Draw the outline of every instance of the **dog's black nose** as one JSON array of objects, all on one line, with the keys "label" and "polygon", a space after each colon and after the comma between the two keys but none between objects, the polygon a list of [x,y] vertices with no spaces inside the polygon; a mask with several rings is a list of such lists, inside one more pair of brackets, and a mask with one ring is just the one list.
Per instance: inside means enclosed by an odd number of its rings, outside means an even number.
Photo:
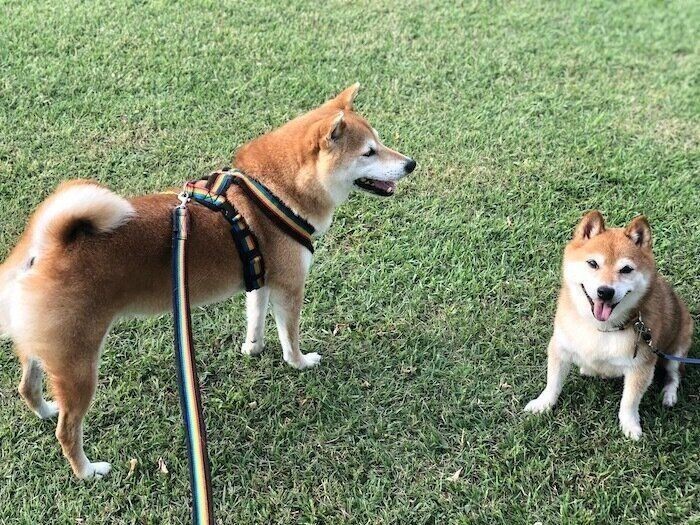
[{"label": "dog's black nose", "polygon": [[600,286],[597,290],[597,294],[599,298],[605,301],[611,301],[615,294],[615,289],[611,287],[605,286]]},{"label": "dog's black nose", "polygon": [[411,173],[415,170],[416,166],[417,165],[415,160],[411,159],[409,159],[409,161],[405,164],[404,168],[406,173],[410,174]]}]

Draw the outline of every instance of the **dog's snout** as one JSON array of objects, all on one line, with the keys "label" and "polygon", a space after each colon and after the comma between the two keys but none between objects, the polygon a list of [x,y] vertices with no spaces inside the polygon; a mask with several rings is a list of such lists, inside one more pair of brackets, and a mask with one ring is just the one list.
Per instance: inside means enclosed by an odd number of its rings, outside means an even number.
[{"label": "dog's snout", "polygon": [[601,299],[605,301],[611,301],[615,294],[615,289],[611,287],[607,286],[600,286],[597,290],[597,296]]},{"label": "dog's snout", "polygon": [[409,159],[405,165],[404,168],[405,172],[408,174],[412,173],[415,169],[417,165],[415,160],[413,159]]}]

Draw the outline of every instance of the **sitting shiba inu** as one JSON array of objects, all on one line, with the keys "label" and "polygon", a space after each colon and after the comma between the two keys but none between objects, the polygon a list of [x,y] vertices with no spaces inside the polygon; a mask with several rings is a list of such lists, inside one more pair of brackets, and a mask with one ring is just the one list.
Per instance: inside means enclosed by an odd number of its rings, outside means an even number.
[{"label": "sitting shiba inu", "polygon": [[[18,390],[29,407],[42,419],[59,415],[56,435],[77,478],[101,477],[111,469],[109,463],[89,461],[83,449],[82,423],[96,389],[100,349],[111,324],[119,317],[135,314],[158,314],[171,308],[171,212],[178,202],[174,194],[154,194],[127,200],[92,182],[74,181],[63,185],[38,207],[20,241],[0,269],[0,333],[11,336],[24,371]],[[393,196],[397,181],[417,167],[414,160],[384,146],[375,130],[352,109],[358,83],[316,109],[243,146],[236,155],[235,167],[267,188],[291,212],[321,234],[329,228],[335,210],[356,187],[381,196]],[[264,319],[271,300],[285,361],[298,370],[316,365],[321,358],[317,353],[303,354],[299,348],[299,325],[305,280],[312,260],[311,252],[286,234],[259,209],[237,185],[226,189],[226,199],[238,210],[257,239],[257,245],[264,258],[265,286],[247,294],[247,334],[241,352],[252,356],[263,351]],[[193,227],[188,249],[190,301],[200,304],[221,300],[244,288],[242,264],[231,237],[230,226],[221,214],[194,203],[189,206]],[[47,402],[42,395],[42,367],[47,373],[57,403]]]},{"label": "sitting shiba inu", "polygon": [[[657,273],[652,250],[651,229],[645,217],[638,216],[625,228],[606,229],[602,215],[595,210],[583,217],[565,251],[563,263],[563,282],[560,292],[553,333],[548,349],[547,384],[540,396],[526,405],[525,411],[537,413],[550,409],[556,403],[572,363],[579,366],[581,374],[608,377],[624,376],[624,387],[619,413],[620,426],[625,435],[637,441],[642,435],[638,410],[641,399],[653,379],[658,357],[637,335],[633,324],[640,318],[652,330],[654,346],[667,354],[686,357],[691,344],[693,322],[686,307],[663,277]],[[663,393],[663,404],[670,407],[675,404],[682,369],[677,362],[660,359],[667,375]]]}]

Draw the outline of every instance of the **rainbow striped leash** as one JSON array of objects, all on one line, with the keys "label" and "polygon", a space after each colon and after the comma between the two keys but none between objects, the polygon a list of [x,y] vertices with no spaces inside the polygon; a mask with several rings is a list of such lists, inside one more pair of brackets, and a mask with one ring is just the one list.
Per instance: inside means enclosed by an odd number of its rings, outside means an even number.
[{"label": "rainbow striped leash", "polygon": [[194,352],[188,291],[186,256],[186,243],[190,230],[190,219],[187,207],[189,195],[184,192],[179,197],[181,204],[174,209],[172,215],[173,228],[172,249],[173,295],[173,307],[175,331],[175,350],[181,408],[185,426],[193,504],[192,511],[194,525],[214,525],[210,469],[205,426]]},{"label": "rainbow striped leash", "polygon": [[227,199],[226,190],[234,183],[284,232],[313,253],[313,226],[295,213],[261,183],[237,170],[225,168],[197,181],[189,181],[178,196],[180,203],[172,212],[173,235],[172,248],[173,310],[175,330],[175,349],[181,407],[185,426],[193,504],[192,512],[194,525],[214,525],[210,468],[201,399],[195,361],[188,290],[186,255],[186,242],[190,232],[190,216],[186,205],[192,200],[213,210],[221,212],[231,226],[231,233],[243,265],[244,280],[247,292],[264,286],[264,262],[255,237],[248,227],[246,221]]}]

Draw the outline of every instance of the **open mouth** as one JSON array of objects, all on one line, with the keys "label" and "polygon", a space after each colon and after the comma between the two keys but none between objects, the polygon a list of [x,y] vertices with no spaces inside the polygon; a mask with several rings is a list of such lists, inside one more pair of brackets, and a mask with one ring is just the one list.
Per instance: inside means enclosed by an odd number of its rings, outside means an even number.
[{"label": "open mouth", "polygon": [[610,317],[614,309],[620,303],[611,303],[598,298],[594,300],[587,294],[585,287],[581,283],[581,287],[591,307],[591,311],[596,320],[602,322],[606,322]]},{"label": "open mouth", "polygon": [[394,194],[396,187],[396,183],[389,181],[382,181],[374,179],[364,178],[365,177],[354,180],[354,184],[360,188],[371,193],[381,196],[391,196]]}]

